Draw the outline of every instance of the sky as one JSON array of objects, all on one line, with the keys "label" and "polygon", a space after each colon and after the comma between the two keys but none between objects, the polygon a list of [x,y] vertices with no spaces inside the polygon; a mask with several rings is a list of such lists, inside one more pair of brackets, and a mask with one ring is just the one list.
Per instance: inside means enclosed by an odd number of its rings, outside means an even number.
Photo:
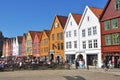
[{"label": "sky", "polygon": [[102,10],[105,6],[107,2],[107,0],[0,0],[0,31],[2,31],[4,37],[9,37],[9,38],[18,36],[22,36],[24,32],[25,33],[26,33],[30,30],[37,31],[41,31],[45,29],[50,30],[55,16],[56,15],[68,16],[70,12],[71,13],[75,13],[82,14],[84,10],[86,5],[93,7],[102,8]]}]

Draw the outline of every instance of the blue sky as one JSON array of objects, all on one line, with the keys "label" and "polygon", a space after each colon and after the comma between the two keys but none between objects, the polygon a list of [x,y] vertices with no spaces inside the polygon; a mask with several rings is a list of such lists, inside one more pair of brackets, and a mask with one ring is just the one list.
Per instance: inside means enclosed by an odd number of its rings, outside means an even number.
[{"label": "blue sky", "polygon": [[68,16],[70,12],[75,13],[77,13],[82,14],[86,5],[100,8],[104,8],[104,7],[106,4],[107,0],[0,0],[0,29],[5,37],[11,37],[22,36],[24,32],[25,33],[26,33],[30,30],[39,31],[41,31],[45,29],[50,29],[55,15],[61,15]]}]

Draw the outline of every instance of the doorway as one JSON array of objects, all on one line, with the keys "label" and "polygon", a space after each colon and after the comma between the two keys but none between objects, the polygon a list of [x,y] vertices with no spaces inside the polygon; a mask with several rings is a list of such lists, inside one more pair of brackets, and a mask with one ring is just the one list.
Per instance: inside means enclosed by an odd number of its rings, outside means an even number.
[{"label": "doorway", "polygon": [[98,58],[97,54],[87,54],[87,65],[89,65],[93,66],[94,65],[93,62],[94,59],[98,60]]}]

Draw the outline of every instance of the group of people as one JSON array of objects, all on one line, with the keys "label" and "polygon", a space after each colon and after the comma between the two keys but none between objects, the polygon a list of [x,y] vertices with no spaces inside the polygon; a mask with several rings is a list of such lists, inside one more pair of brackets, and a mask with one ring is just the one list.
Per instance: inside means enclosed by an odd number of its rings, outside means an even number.
[{"label": "group of people", "polygon": [[11,67],[12,70],[13,68],[13,70],[17,68],[18,69],[23,69],[21,68],[25,67],[29,65],[40,64],[40,62],[41,62],[39,58],[25,59],[27,58],[3,58],[5,59],[1,59],[0,62],[0,70],[4,70],[3,69]]},{"label": "group of people", "polygon": [[[107,70],[111,69],[115,67],[115,63],[113,59],[112,61],[110,58],[105,58],[103,62],[102,68],[106,70],[104,71],[109,71]],[[120,68],[120,57],[117,61],[117,67]]]}]

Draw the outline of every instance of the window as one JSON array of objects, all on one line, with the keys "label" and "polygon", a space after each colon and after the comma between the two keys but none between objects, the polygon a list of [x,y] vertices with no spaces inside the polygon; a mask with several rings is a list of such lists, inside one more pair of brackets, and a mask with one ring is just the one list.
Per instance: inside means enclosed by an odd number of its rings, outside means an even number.
[{"label": "window", "polygon": [[87,18],[87,21],[89,21],[89,15]]},{"label": "window", "polygon": [[91,28],[88,28],[88,36],[92,35],[91,34]]},{"label": "window", "polygon": [[61,50],[65,49],[64,48],[63,43],[61,43]]},{"label": "window", "polygon": [[52,34],[52,40],[54,40],[54,34]]},{"label": "window", "polygon": [[96,27],[97,26],[93,27],[93,35],[97,34],[97,30]]},{"label": "window", "polygon": [[77,36],[77,32],[78,31],[74,30],[74,36]]},{"label": "window", "polygon": [[116,34],[112,34],[112,37],[113,45],[118,45],[119,44],[119,40],[117,32]]},{"label": "window", "polygon": [[92,48],[92,40],[89,40],[88,43],[89,48]]},{"label": "window", "polygon": [[118,28],[118,19],[113,19],[112,22],[112,27],[113,29]]},{"label": "window", "polygon": [[68,48],[72,48],[72,45],[70,41],[68,46],[70,47]]},{"label": "window", "polygon": [[68,42],[66,42],[66,49],[68,49]]},{"label": "window", "polygon": [[85,37],[85,29],[83,29],[82,32],[82,37]]},{"label": "window", "polygon": [[115,0],[115,9],[118,10],[120,9],[120,0]]},{"label": "window", "polygon": [[52,44],[52,50],[54,50],[54,44]]},{"label": "window", "polygon": [[63,38],[63,33],[61,31],[60,36],[61,41]]},{"label": "window", "polygon": [[60,38],[59,33],[57,33],[57,40],[61,39]]},{"label": "window", "polygon": [[72,25],[72,20],[70,23],[71,27]]},{"label": "window", "polygon": [[111,40],[110,35],[105,35],[105,44],[107,45],[111,45]]},{"label": "window", "polygon": [[110,28],[110,21],[105,21],[104,24],[104,28],[105,30],[109,30]]},{"label": "window", "polygon": [[97,40],[94,40],[94,48],[97,48],[98,46]]},{"label": "window", "polygon": [[68,37],[68,32],[66,32],[66,37]]},{"label": "window", "polygon": [[60,43],[58,43],[58,50],[60,50]]},{"label": "window", "polygon": [[77,48],[77,41],[74,41],[74,48]]},{"label": "window", "polygon": [[59,27],[59,23],[56,23],[54,24],[55,28]]},{"label": "window", "polygon": [[83,49],[86,49],[86,41],[83,41],[82,44],[83,45]]},{"label": "window", "polygon": [[71,31],[69,31],[69,37],[71,37]]}]

